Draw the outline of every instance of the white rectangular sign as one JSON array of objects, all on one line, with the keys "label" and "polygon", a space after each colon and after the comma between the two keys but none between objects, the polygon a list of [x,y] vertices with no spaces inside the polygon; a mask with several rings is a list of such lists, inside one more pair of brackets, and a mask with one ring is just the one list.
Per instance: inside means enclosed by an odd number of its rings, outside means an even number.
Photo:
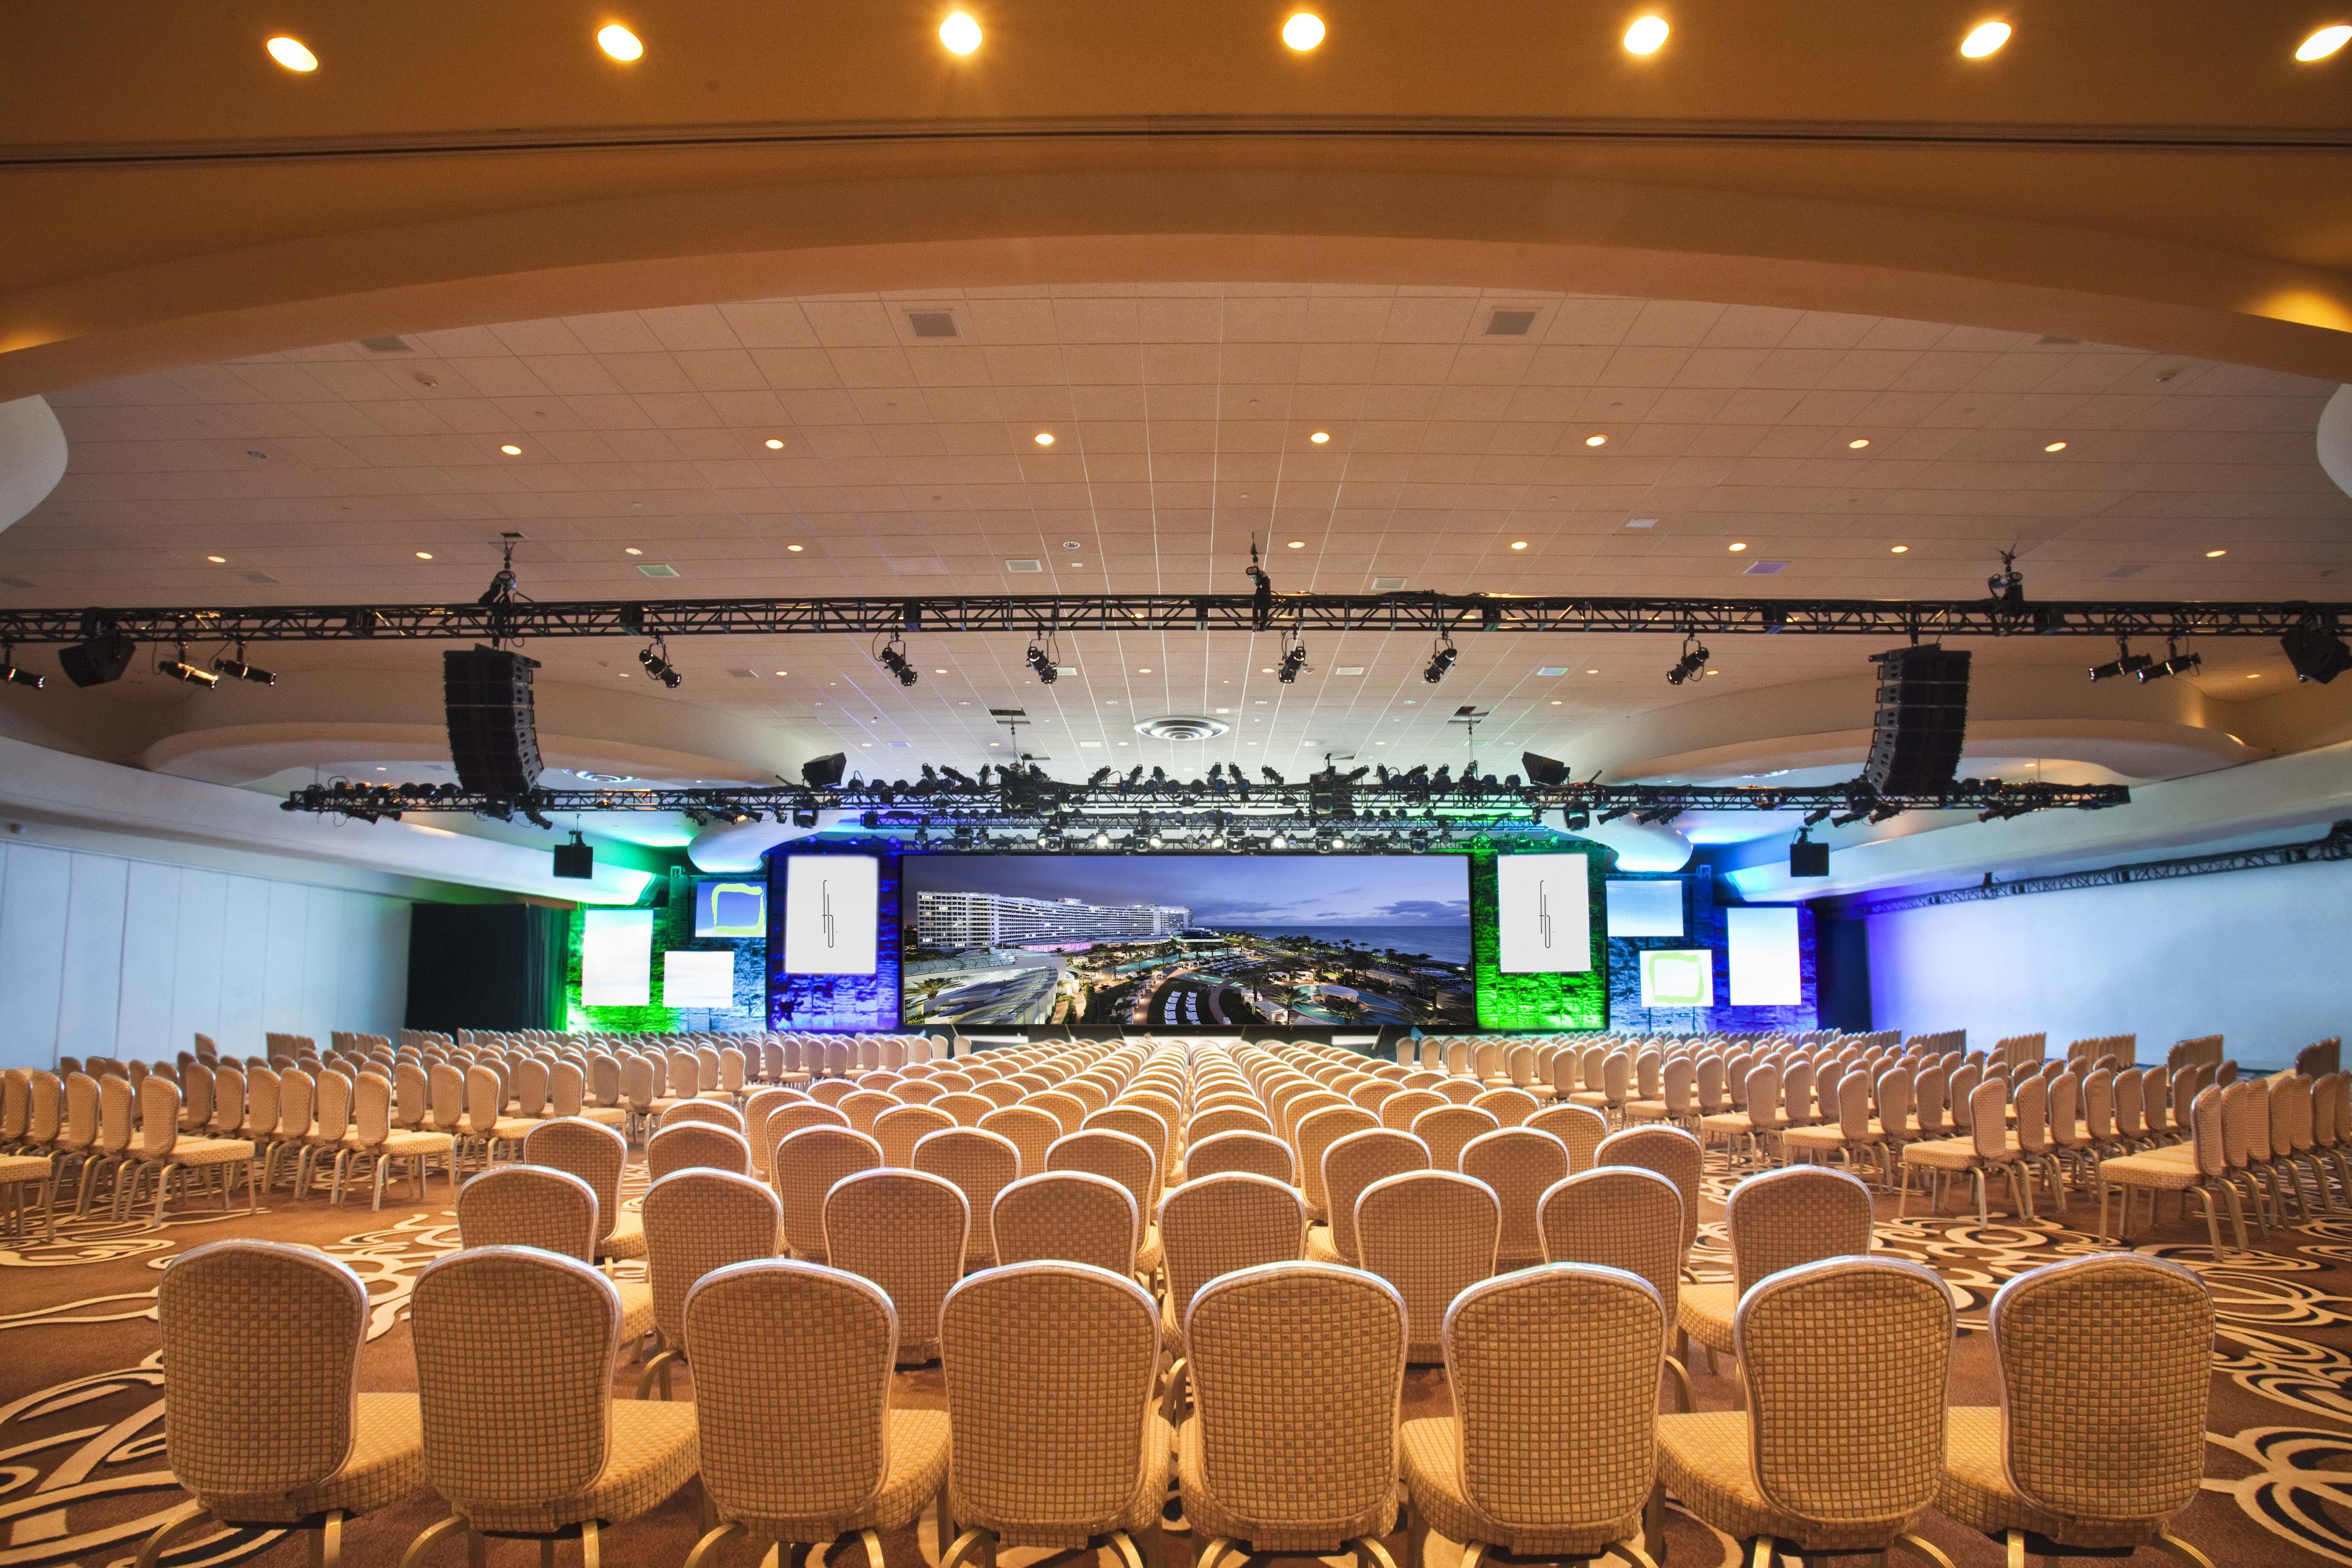
[{"label": "white rectangular sign", "polygon": [[1641,1005],[1645,1008],[1678,1009],[1713,1007],[1713,952],[1706,950],[1651,950],[1640,952]]},{"label": "white rectangular sign", "polygon": [[649,1004],[654,911],[649,909],[609,910],[590,909],[584,911],[582,943],[582,1005],[588,1006],[644,1006]]},{"label": "white rectangular sign", "polygon": [[1727,908],[1730,1001],[1732,1005],[1797,1005],[1802,1001],[1800,957],[1799,911],[1791,907]]},{"label": "white rectangular sign", "polygon": [[1685,936],[1683,881],[1677,877],[1654,879],[1610,879],[1605,884],[1608,931],[1612,938]]},{"label": "white rectangular sign", "polygon": [[1497,896],[1498,969],[1504,973],[1570,973],[1589,971],[1591,965],[1589,858],[1583,854],[1502,855],[1496,859]]},{"label": "white rectangular sign", "polygon": [[785,945],[783,973],[796,974],[874,974],[877,930],[877,861],[869,856],[816,855],[788,857],[783,929]]},{"label": "white rectangular sign", "polygon": [[734,1007],[734,975],[736,958],[734,951],[698,951],[672,950],[664,954],[663,998],[667,1007],[731,1011]]}]

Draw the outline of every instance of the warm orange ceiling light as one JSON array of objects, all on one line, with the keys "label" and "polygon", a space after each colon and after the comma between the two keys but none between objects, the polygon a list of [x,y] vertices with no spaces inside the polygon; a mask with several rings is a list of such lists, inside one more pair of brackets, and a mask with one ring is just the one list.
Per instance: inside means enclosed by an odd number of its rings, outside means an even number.
[{"label": "warm orange ceiling light", "polygon": [[499,450],[502,454],[509,456],[519,456],[522,454],[522,448],[518,445],[509,443],[500,445]]},{"label": "warm orange ceiling light", "polygon": [[1868,438],[1855,438],[1848,442],[1849,448],[1857,450],[1868,447],[1872,444]]},{"label": "warm orange ceiling light", "polygon": [[1326,37],[1327,29],[1322,20],[1313,13],[1302,11],[1291,15],[1283,25],[1281,36],[1286,46],[1296,52],[1307,52],[1318,47]]},{"label": "warm orange ceiling light", "polygon": [[414,552],[415,558],[423,561],[429,561],[434,559],[432,552],[422,551]]},{"label": "warm orange ceiling light", "polygon": [[1302,540],[1294,540],[1287,542],[1286,547],[1294,550],[1304,548],[1306,542]]},{"label": "warm orange ceiling light", "polygon": [[2056,440],[2046,444],[2042,449],[2047,453],[2056,453],[2065,450],[2069,444],[2064,440]]},{"label": "warm orange ceiling light", "polygon": [[1899,544],[1890,547],[1890,552],[1900,554],[1908,552],[1910,547],[1905,544]]},{"label": "warm orange ceiling light", "polygon": [[1585,438],[1585,445],[1593,447],[1597,447],[1606,444],[1608,438],[1605,435],[1596,434]]},{"label": "warm orange ceiling light", "polygon": [[614,22],[601,28],[595,36],[599,47],[611,58],[618,61],[630,62],[639,59],[644,55],[644,47],[638,37],[627,27]]},{"label": "warm orange ceiling light", "polygon": [[769,450],[782,450],[785,444],[782,439],[771,437],[766,439],[763,444]]},{"label": "warm orange ceiling light", "polygon": [[1328,443],[1331,437],[1328,432],[1318,430],[1310,435],[1309,439],[1314,444],[1320,445]]},{"label": "warm orange ceiling light", "polygon": [[1523,551],[1528,548],[1528,542],[1523,540],[1511,542],[1509,548],[1515,551]]},{"label": "warm orange ceiling light", "polygon": [[2296,50],[2294,58],[2299,61],[2313,62],[2331,58],[2345,47],[2347,41],[2352,41],[2352,26],[2337,24],[2320,28],[2305,39]]},{"label": "warm orange ceiling light", "polygon": [[212,563],[226,563],[226,557],[216,554],[208,554],[205,559]]},{"label": "warm orange ceiling light", "polygon": [[965,12],[958,11],[949,16],[940,26],[939,34],[942,45],[952,53],[961,56],[970,56],[980,47],[982,37],[982,29],[974,18]]},{"label": "warm orange ceiling light", "polygon": [[802,552],[804,548],[802,544],[795,543],[786,545],[788,552]]},{"label": "warm orange ceiling light", "polygon": [[2006,45],[2012,34],[2011,24],[2000,21],[1982,23],[1969,33],[1960,44],[1960,53],[1967,58],[1981,58],[1990,57]]},{"label": "warm orange ceiling light", "polygon": [[279,36],[268,39],[265,47],[271,58],[283,68],[290,71],[306,74],[317,70],[320,62],[314,52],[299,40],[290,37]]},{"label": "warm orange ceiling light", "polygon": [[1622,39],[1623,47],[1630,53],[1645,56],[1656,52],[1666,41],[1670,29],[1664,18],[1649,14],[1639,18],[1629,26]]},{"label": "warm orange ceiling light", "polygon": [[1051,432],[1039,432],[1034,437],[1034,443],[1042,447],[1049,447],[1054,444],[1055,438]]},{"label": "warm orange ceiling light", "polygon": [[1732,542],[1727,545],[1728,551],[1732,552],[1743,552],[1749,547],[1744,542]]},{"label": "warm orange ceiling light", "polygon": [[2225,556],[2228,552],[2226,549],[2215,549],[2205,552],[2205,558],[2210,559],[2216,559]]}]

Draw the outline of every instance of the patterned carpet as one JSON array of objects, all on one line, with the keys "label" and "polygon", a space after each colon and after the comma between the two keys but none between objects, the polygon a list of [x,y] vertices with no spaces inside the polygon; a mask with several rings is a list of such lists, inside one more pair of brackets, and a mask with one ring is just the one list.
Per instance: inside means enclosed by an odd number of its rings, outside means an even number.
[{"label": "patterned carpet", "polygon": [[[94,1568],[130,1562],[156,1519],[183,1500],[165,1467],[154,1311],[155,1274],[173,1254],[222,1237],[251,1235],[317,1247],[359,1271],[375,1301],[362,1387],[386,1390],[414,1387],[404,1308],[417,1269],[457,1243],[445,1193],[425,1205],[387,1203],[383,1212],[278,1199],[257,1217],[193,1207],[173,1212],[161,1226],[60,1218],[58,1241],[0,1253],[0,1568]],[[2352,1563],[2352,1213],[2300,1225],[2217,1267],[2205,1255],[2202,1226],[2180,1226],[2167,1221],[2139,1247],[2195,1268],[2212,1289],[2221,1317],[2210,1408],[2207,1489],[2177,1528],[2222,1566]],[[1891,1196],[1880,1204],[1879,1247],[1933,1266],[1964,1298],[1952,1394],[1958,1403],[1995,1402],[1984,1311],[2003,1280],[2042,1263],[2095,1249],[2090,1203],[2077,1198],[2062,1222],[1978,1224],[1972,1215],[1896,1220]],[[608,1536],[608,1561],[627,1564],[681,1563],[696,1535],[691,1491]],[[359,1568],[390,1568],[413,1537],[441,1515],[436,1500],[422,1495],[348,1527],[344,1560]],[[165,1559],[174,1564],[298,1563],[304,1547],[271,1531],[193,1537]],[[1734,1544],[1677,1510],[1668,1523],[1669,1559],[1682,1568],[1735,1568]],[[1966,1568],[2001,1563],[2000,1547],[1931,1513],[1921,1530]],[[1695,1268],[1705,1278],[1728,1278],[1718,1203],[1727,1179],[1715,1172]],[[929,1524],[885,1539],[890,1568],[922,1568],[938,1555]],[[1445,1412],[1443,1377],[1418,1370],[1407,1380],[1406,1416]],[[936,1368],[900,1375],[900,1404],[944,1406]],[[1162,1536],[1167,1568],[1189,1568],[1194,1538],[1177,1529]],[[1730,1387],[1693,1366],[1702,1408],[1729,1407]],[[524,1563],[533,1549],[526,1542],[494,1543],[492,1563]],[[1453,1568],[1458,1550],[1433,1537],[1431,1568]],[[750,1568],[756,1552],[738,1544],[721,1560]],[[1006,1552],[1005,1568],[1037,1561],[1045,1553]],[[615,1391],[633,1390],[635,1368],[616,1369]],[[2147,1550],[2129,1560],[2145,1567],[2171,1560]]]}]

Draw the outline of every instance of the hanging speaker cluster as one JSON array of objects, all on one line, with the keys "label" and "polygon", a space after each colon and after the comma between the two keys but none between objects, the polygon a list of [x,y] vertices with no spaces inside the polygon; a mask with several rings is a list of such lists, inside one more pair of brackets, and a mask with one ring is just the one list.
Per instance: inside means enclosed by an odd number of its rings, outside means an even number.
[{"label": "hanging speaker cluster", "polygon": [[543,766],[537,743],[531,676],[539,663],[515,652],[480,647],[444,652],[445,700],[451,754],[460,784],[467,790],[505,799],[518,798],[536,787]]},{"label": "hanging speaker cluster", "polygon": [[1873,656],[1879,671],[1873,739],[1864,772],[1869,784],[1880,794],[1912,794],[1928,792],[1954,782],[1965,738],[1970,653],[1930,644],[1905,647]]}]

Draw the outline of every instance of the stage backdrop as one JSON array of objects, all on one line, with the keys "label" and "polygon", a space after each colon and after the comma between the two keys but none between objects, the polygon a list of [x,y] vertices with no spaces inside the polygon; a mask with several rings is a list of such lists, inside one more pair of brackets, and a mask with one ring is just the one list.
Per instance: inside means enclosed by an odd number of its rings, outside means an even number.
[{"label": "stage backdrop", "polygon": [[[709,892],[715,885],[760,884],[759,877],[700,877],[674,867],[667,877],[650,880],[635,909],[576,909],[570,913],[564,997],[570,1029],[619,1032],[755,1031],[765,1028],[767,939],[763,936],[696,935],[698,906],[723,930],[741,916],[723,894],[714,915]],[[759,931],[765,923],[755,917],[749,930]]]},{"label": "stage backdrop", "polygon": [[[1616,1030],[1682,1035],[1758,1030],[1807,1031],[1819,1027],[1817,968],[1812,910],[1801,906],[1726,907],[1716,902],[1714,876],[1703,871],[1695,874],[1611,879],[1612,896],[1595,895],[1595,925],[1601,927],[1612,903],[1621,911],[1620,926],[1632,925],[1628,918],[1667,914],[1680,928],[1680,934],[1608,937],[1609,1021]],[[1742,1003],[1750,994],[1786,999]],[[1644,995],[1644,965],[1649,968],[1650,995]],[[1637,929],[1659,929],[1643,921]]]}]

